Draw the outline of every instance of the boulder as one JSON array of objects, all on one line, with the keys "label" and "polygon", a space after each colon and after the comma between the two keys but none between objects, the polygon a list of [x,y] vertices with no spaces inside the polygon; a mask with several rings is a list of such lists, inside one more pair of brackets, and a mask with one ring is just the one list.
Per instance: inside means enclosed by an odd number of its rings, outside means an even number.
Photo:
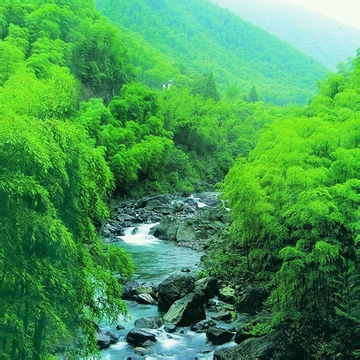
[{"label": "boulder", "polygon": [[170,307],[176,300],[180,299],[194,290],[195,284],[195,278],[188,275],[182,274],[180,275],[173,275],[169,277],[159,284],[158,289],[158,305],[159,311],[167,311]]},{"label": "boulder", "polygon": [[237,298],[235,294],[235,290],[232,288],[228,286],[229,287],[225,287],[219,290],[219,296],[218,294],[219,300],[223,301],[227,303],[233,304],[236,302]]},{"label": "boulder", "polygon": [[114,334],[111,332],[110,331],[104,332],[101,330],[100,329],[97,333],[96,337],[97,339],[97,346],[99,350],[105,349],[106,348],[113,344],[117,343],[119,337]]},{"label": "boulder", "polygon": [[237,314],[236,316],[236,312],[224,309],[222,309],[215,314],[216,315],[211,316],[212,319],[218,321],[228,321],[230,322],[236,320]]},{"label": "boulder", "polygon": [[151,229],[150,234],[160,239],[176,241],[176,237],[179,226],[179,225],[182,221],[179,216],[170,214],[166,216],[162,217],[160,223],[152,228]]},{"label": "boulder", "polygon": [[233,332],[214,326],[207,329],[206,336],[210,342],[214,345],[221,345],[228,342],[233,338],[235,334]]},{"label": "boulder", "polygon": [[205,277],[207,278],[202,278],[197,281],[196,284],[200,287],[204,294],[206,299],[210,299],[217,295],[218,295],[219,290],[218,285],[218,281],[216,278],[212,277]]},{"label": "boulder", "polygon": [[106,348],[110,346],[111,342],[111,340],[109,336],[104,333],[104,332],[101,331],[96,334],[97,344],[98,349],[101,350]]},{"label": "boulder", "polygon": [[175,332],[176,328],[176,325],[168,323],[169,324],[165,324],[164,327],[165,332],[170,333],[171,333]]},{"label": "boulder", "polygon": [[244,325],[239,328],[238,328],[234,339],[237,344],[239,344],[248,339],[252,337],[252,335],[248,333],[249,329],[248,330],[247,326]]},{"label": "boulder", "polygon": [[291,344],[287,336],[284,333],[280,332],[272,332],[261,337],[253,337],[243,341],[238,345],[232,348],[228,348],[215,351],[213,358],[217,360],[227,360],[250,359],[258,358],[265,359],[302,359],[303,355],[300,350],[293,344]]},{"label": "boulder", "polygon": [[131,300],[132,299],[134,294],[135,294],[135,289],[139,287],[140,285],[137,281],[131,280],[126,282],[125,283],[122,287],[122,298],[127,300]]},{"label": "boulder", "polygon": [[148,356],[146,355],[150,355],[151,351],[150,350],[143,347],[137,347],[134,349],[134,353],[143,357]]},{"label": "boulder", "polygon": [[126,337],[126,341],[130,344],[136,346],[140,346],[144,343],[149,340],[155,343],[156,339],[156,338],[154,334],[150,332],[140,329],[133,329],[131,330],[130,330]]},{"label": "boulder", "polygon": [[162,324],[162,322],[160,318],[158,317],[148,317],[144,318],[141,318],[136,320],[135,323],[134,322],[136,328],[141,328],[146,329],[144,328],[151,329],[155,329],[159,328]]},{"label": "boulder", "polygon": [[188,326],[206,318],[205,310],[203,305],[204,301],[204,297],[201,293],[197,292],[198,293],[191,293],[180,299],[174,302],[168,311],[163,317],[163,321],[179,326]]},{"label": "boulder", "polygon": [[207,330],[209,327],[217,325],[216,324],[213,320],[209,319],[206,319],[204,320],[199,322],[191,326],[191,330],[197,332],[199,332]]},{"label": "boulder", "polygon": [[145,293],[141,293],[143,294],[135,295],[133,296],[134,300],[136,300],[138,303],[143,304],[154,305],[156,304],[156,300],[149,294]]},{"label": "boulder", "polygon": [[189,220],[184,221],[179,224],[176,232],[175,239],[178,242],[194,242],[196,239],[196,230],[193,225],[193,220],[189,219]]}]

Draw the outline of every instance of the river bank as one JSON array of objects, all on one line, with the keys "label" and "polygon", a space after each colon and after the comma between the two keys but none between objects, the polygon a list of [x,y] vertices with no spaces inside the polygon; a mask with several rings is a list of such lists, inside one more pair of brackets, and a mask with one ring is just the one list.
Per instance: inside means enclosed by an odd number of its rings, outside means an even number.
[{"label": "river bank", "polygon": [[[273,332],[267,333],[251,333],[253,326],[269,318],[269,314],[263,309],[262,304],[267,295],[255,288],[245,289],[238,283],[241,279],[233,279],[232,283],[223,283],[210,277],[202,278],[199,264],[208,247],[221,240],[230,223],[230,211],[218,193],[202,193],[188,196],[180,194],[172,195],[162,195],[112,203],[113,211],[112,218],[101,228],[104,241],[120,246],[132,254],[136,267],[136,273],[133,281],[123,285],[124,289],[123,297],[127,304],[132,320],[119,319],[119,323],[115,332],[113,327],[103,327],[99,335],[101,340],[108,331],[107,342],[102,347],[110,347],[102,351],[102,357],[108,359],[234,359],[245,356],[268,356],[284,353],[286,338],[283,334]],[[163,299],[168,297],[168,293],[173,294],[165,307]],[[210,292],[206,284],[213,284]],[[192,284],[184,287],[183,282]]]}]

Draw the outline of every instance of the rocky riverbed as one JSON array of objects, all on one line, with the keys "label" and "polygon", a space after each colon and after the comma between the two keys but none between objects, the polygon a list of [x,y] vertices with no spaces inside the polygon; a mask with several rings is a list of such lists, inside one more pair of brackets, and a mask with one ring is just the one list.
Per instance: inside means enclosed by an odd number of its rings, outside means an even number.
[{"label": "rocky riverbed", "polygon": [[[153,316],[138,317],[130,330],[119,323],[116,331],[98,330],[98,347],[105,348],[117,342],[121,338],[132,348],[128,359],[147,358],[162,358],[163,349],[157,343],[174,340],[190,334],[203,334],[204,338],[197,347],[204,347],[179,358],[190,359],[200,356],[204,359],[237,359],[243,357],[281,357],[287,347],[286,336],[278,332],[272,332],[266,335],[252,334],[250,330],[253,325],[269,317],[262,305],[268,294],[261,289],[254,287],[243,288],[234,280],[232,284],[225,284],[212,277],[195,276],[189,268],[183,266],[180,273],[169,276],[157,284],[140,281],[133,281],[123,284],[123,299],[131,304],[135,303],[157,310],[149,313]],[[111,219],[102,227],[102,236],[105,241],[113,243],[120,242],[128,229],[134,234],[145,224],[153,224],[150,229],[150,234],[157,238],[182,247],[204,251],[221,237],[222,232],[229,226],[230,212],[218,193],[209,192],[189,196],[185,195],[162,195],[113,203],[113,213]],[[170,352],[172,359],[175,354]]]},{"label": "rocky riverbed", "polygon": [[201,194],[187,195],[178,194],[172,195],[160,195],[152,197],[145,197],[139,200],[129,200],[113,203],[114,212],[109,222],[104,225],[102,229],[102,236],[105,241],[112,242],[116,242],[120,239],[117,237],[124,234],[124,229],[144,223],[160,223],[153,228],[151,233],[159,239],[173,241],[178,245],[200,250],[206,249],[210,242],[214,242],[229,223],[230,219],[229,210],[217,192],[206,192]]}]

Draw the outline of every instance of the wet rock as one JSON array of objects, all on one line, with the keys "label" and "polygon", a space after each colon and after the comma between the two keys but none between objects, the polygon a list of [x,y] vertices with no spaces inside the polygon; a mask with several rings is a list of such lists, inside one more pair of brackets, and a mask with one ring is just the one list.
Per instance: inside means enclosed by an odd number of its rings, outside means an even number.
[{"label": "wet rock", "polygon": [[234,339],[237,344],[239,344],[248,339],[252,337],[252,335],[248,333],[249,331],[249,330],[245,325],[239,328],[238,328]]},{"label": "wet rock", "polygon": [[111,342],[111,340],[109,336],[102,332],[98,332],[96,335],[97,342],[97,346],[99,350],[105,349],[106,348],[110,346]]},{"label": "wet rock", "polygon": [[181,243],[186,242],[194,242],[196,239],[196,227],[195,229],[194,223],[192,219],[191,219],[180,222],[178,225],[174,240]]},{"label": "wet rock", "polygon": [[141,293],[143,294],[135,295],[133,296],[134,300],[138,302],[139,304],[143,304],[154,305],[157,303],[155,299],[149,294],[145,293]]},{"label": "wet rock", "polygon": [[152,228],[150,233],[154,236],[160,239],[176,241],[177,232],[180,224],[182,222],[181,218],[177,215],[170,215],[166,216],[162,216],[160,223]]},{"label": "wet rock", "polygon": [[217,327],[211,327],[206,331],[206,336],[210,342],[214,345],[221,345],[228,342],[233,338],[235,334],[234,333],[224,329]]},{"label": "wet rock", "polygon": [[208,277],[200,279],[196,282],[196,285],[200,286],[204,294],[206,299],[210,299],[217,295],[219,291],[218,286],[218,281],[216,278],[212,277]]},{"label": "wet rock", "polygon": [[205,320],[199,322],[191,326],[191,330],[197,332],[205,331],[206,330],[210,327],[215,326],[216,324],[213,320],[209,319],[205,319]]},{"label": "wet rock", "polygon": [[139,287],[140,285],[137,281],[131,280],[132,281],[127,281],[122,287],[123,295],[122,293],[122,298],[128,300],[129,300],[133,299],[133,295],[136,294],[135,289]]},{"label": "wet rock", "polygon": [[134,288],[134,290],[135,294],[139,295],[140,294],[148,294],[153,295],[154,293],[154,291],[152,287],[150,286],[141,286]]},{"label": "wet rock", "polygon": [[188,268],[182,268],[181,271],[182,272],[188,273],[192,271]]},{"label": "wet rock", "polygon": [[176,328],[176,325],[168,323],[169,324],[165,324],[164,329],[167,333],[171,333],[175,332]]},{"label": "wet rock", "polygon": [[303,355],[300,350],[295,345],[290,343],[288,337],[281,332],[272,332],[264,336],[255,338],[253,337],[241,342],[241,344],[229,349],[230,348],[218,350],[214,353],[214,359],[219,360],[227,360],[250,359],[258,358],[265,359],[302,359]]},{"label": "wet rock", "polygon": [[236,312],[224,309],[221,309],[221,310],[211,317],[214,320],[219,321],[223,321],[230,322],[236,320],[237,314],[236,316]]},{"label": "wet rock", "polygon": [[150,350],[143,347],[136,347],[134,350],[135,354],[142,356],[145,356],[150,355],[151,351]]},{"label": "wet rock", "polygon": [[119,330],[124,330],[125,328],[123,325],[119,324],[117,325],[116,326],[116,330],[121,331]]},{"label": "wet rock", "polygon": [[235,290],[233,288],[229,287],[225,287],[219,290],[219,294],[218,296],[220,300],[225,302],[228,303],[233,304],[236,302],[237,298],[235,294]]},{"label": "wet rock", "polygon": [[157,329],[162,326],[162,321],[160,317],[147,317],[145,318],[141,318],[136,320],[135,323],[134,322],[136,328],[151,329]]},{"label": "wet rock", "polygon": [[104,332],[101,330],[100,329],[97,333],[96,337],[97,339],[97,346],[99,350],[105,349],[106,348],[113,344],[117,343],[119,337],[111,332],[110,331]]},{"label": "wet rock", "polygon": [[160,311],[167,311],[174,302],[179,299],[183,297],[193,291],[195,286],[195,278],[191,276],[187,275],[172,275],[159,284],[158,289],[158,307]]},{"label": "wet rock", "polygon": [[179,326],[188,326],[195,322],[197,322],[206,318],[206,316],[203,304],[205,299],[201,293],[190,293],[184,297],[174,302],[168,311],[163,317],[163,321]]},{"label": "wet rock", "polygon": [[130,344],[136,346],[140,346],[144,343],[149,340],[155,343],[156,339],[155,335],[150,332],[140,329],[133,329],[127,334],[126,339],[126,341]]}]

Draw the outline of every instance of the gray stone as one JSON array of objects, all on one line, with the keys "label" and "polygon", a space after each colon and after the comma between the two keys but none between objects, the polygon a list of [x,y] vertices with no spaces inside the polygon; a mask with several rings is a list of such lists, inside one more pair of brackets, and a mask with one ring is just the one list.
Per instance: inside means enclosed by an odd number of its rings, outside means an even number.
[{"label": "gray stone", "polygon": [[206,336],[210,342],[214,345],[221,345],[228,342],[233,338],[235,334],[227,330],[216,327],[211,327],[206,331]]},{"label": "gray stone", "polygon": [[205,310],[203,305],[204,299],[203,295],[199,293],[190,293],[184,297],[174,302],[168,311],[163,317],[163,321],[179,326],[188,326],[206,318]]},{"label": "gray stone", "polygon": [[144,343],[149,340],[155,343],[156,339],[156,338],[154,334],[150,332],[140,329],[133,329],[127,334],[126,339],[126,341],[130,344],[136,346],[140,346]]},{"label": "gray stone", "polygon": [[196,284],[199,285],[202,290],[204,294],[206,299],[210,299],[217,295],[219,291],[218,286],[218,281],[216,278],[212,277],[205,277],[207,278],[202,278],[197,281]]},{"label": "gray stone", "polygon": [[156,300],[149,294],[145,293],[144,294],[134,295],[134,301],[135,299],[138,303],[143,304],[154,305],[156,304]]},{"label": "gray stone", "polygon": [[233,304],[235,303],[237,299],[235,294],[235,290],[233,288],[229,287],[225,287],[219,290],[219,298],[220,300],[228,303]]},{"label": "gray stone", "polygon": [[303,353],[292,343],[290,343],[288,337],[284,334],[280,332],[272,332],[261,337],[252,337],[241,342],[241,344],[229,349],[229,348],[218,350],[214,353],[214,359],[220,360],[256,359],[254,358],[265,359],[303,359]]},{"label": "gray stone", "polygon": [[142,328],[155,329],[159,328],[162,324],[162,322],[160,318],[158,317],[147,317],[145,318],[141,318],[136,320],[135,323],[134,322],[136,328]]},{"label": "gray stone", "polygon": [[195,286],[195,278],[188,275],[183,274],[181,275],[173,275],[163,281],[158,287],[158,307],[160,311],[167,311],[174,302],[179,299],[183,297],[193,291]]},{"label": "gray stone", "polygon": [[143,347],[136,347],[134,350],[135,354],[142,356],[150,355],[151,351],[150,350]]}]

